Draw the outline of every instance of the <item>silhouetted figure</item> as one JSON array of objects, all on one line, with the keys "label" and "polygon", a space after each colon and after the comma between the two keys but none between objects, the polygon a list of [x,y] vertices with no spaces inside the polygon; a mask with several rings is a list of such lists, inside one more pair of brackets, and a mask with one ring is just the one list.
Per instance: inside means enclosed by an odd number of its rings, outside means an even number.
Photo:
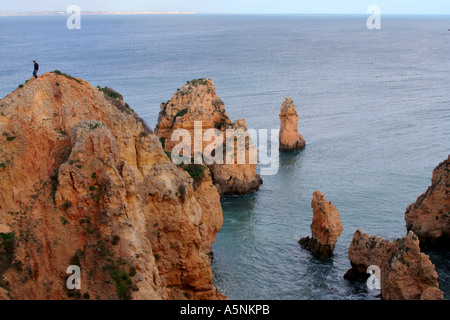
[{"label": "silhouetted figure", "polygon": [[33,75],[36,79],[38,78],[37,73],[39,69],[39,66],[37,62],[35,61],[33,61],[34,65],[34,70]]}]

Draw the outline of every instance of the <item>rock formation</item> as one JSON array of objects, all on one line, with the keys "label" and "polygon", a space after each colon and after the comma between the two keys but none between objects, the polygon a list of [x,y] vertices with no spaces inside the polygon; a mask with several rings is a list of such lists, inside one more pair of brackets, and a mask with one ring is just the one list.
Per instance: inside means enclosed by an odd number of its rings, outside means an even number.
[{"label": "rock formation", "polygon": [[430,186],[427,191],[417,198],[416,202],[408,206],[405,215],[407,230],[412,230],[419,237],[421,244],[423,244],[442,249],[448,250],[450,243],[450,156],[434,169]]},{"label": "rock formation", "polygon": [[217,96],[213,81],[209,79],[196,79],[181,87],[168,102],[161,105],[161,110],[155,132],[160,138],[165,150],[169,152],[181,141],[172,141],[172,133],[178,129],[185,129],[190,133],[192,146],[190,156],[194,157],[196,153],[194,140],[195,134],[195,122],[201,122],[201,138],[208,129],[217,129],[223,140],[221,144],[214,139],[203,142],[198,151],[202,152],[213,143],[217,142],[217,146],[221,145],[222,150],[221,154],[226,152],[227,147],[234,151],[234,163],[227,162],[226,156],[222,157],[224,163],[216,163],[207,165],[220,196],[226,195],[245,194],[258,190],[262,182],[261,177],[256,173],[257,163],[257,156],[255,161],[250,161],[250,151],[257,149],[249,139],[245,139],[245,163],[237,163],[238,147],[227,145],[226,130],[241,130],[246,134],[247,128],[246,121],[242,119],[232,122],[225,111],[224,102]]},{"label": "rock formation", "polygon": [[354,235],[349,250],[348,255],[350,259],[352,268],[348,271],[344,277],[349,280],[355,280],[359,278],[368,278],[367,271],[368,267],[374,265],[379,267],[381,271],[381,298],[385,300],[439,300],[443,299],[443,292],[439,290],[438,277],[434,266],[431,262],[428,256],[420,252],[419,241],[416,235],[411,230],[406,237],[390,242],[379,237],[371,236],[358,229]]},{"label": "rock formation", "polygon": [[[189,173],[174,165],[164,152],[159,139],[129,107],[116,92],[107,88],[94,88],[86,82],[58,72],[45,74],[29,82],[0,101],[0,220],[0,298],[23,299],[224,299],[214,286],[210,258],[211,243],[222,224],[222,213],[218,194],[207,174],[195,183]],[[66,272],[68,265],[81,266],[81,290],[69,290],[65,284],[69,276]]]},{"label": "rock formation", "polygon": [[202,220],[200,226],[200,234],[202,238],[202,244],[201,251],[212,255],[211,246],[215,241],[217,233],[220,231],[223,223],[223,218],[222,209],[220,201],[220,197],[214,185],[213,185],[211,177],[207,169],[204,174],[199,184],[194,184],[194,195],[200,206],[202,211],[209,214],[202,214]]},{"label": "rock formation", "polygon": [[299,117],[295,109],[294,103],[291,98],[286,98],[281,107],[281,112],[279,116],[281,123],[281,127],[279,135],[279,150],[282,152],[289,151],[293,151],[305,148],[306,143],[304,139],[298,130],[298,123]]},{"label": "rock formation", "polygon": [[301,238],[299,242],[303,248],[310,250],[313,255],[318,258],[323,259],[331,257],[336,243],[343,230],[340,218],[340,215],[336,208],[332,203],[327,201],[324,194],[317,190],[313,195],[311,206],[313,210],[313,216],[311,228],[312,237]]}]

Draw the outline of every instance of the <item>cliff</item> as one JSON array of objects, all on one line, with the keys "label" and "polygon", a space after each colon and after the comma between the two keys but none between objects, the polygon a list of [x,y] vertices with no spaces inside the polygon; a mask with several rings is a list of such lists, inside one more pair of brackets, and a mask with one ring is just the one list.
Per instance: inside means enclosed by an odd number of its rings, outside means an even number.
[{"label": "cliff", "polygon": [[305,149],[306,143],[303,137],[298,130],[298,123],[299,117],[296,111],[294,103],[291,98],[286,98],[281,107],[281,111],[279,116],[281,125],[279,136],[279,150],[282,152],[299,150],[300,149]]},{"label": "cliff", "polygon": [[[0,101],[0,251],[0,297],[15,299],[224,299],[214,286],[210,258],[211,244],[222,223],[222,212],[218,195],[207,175],[195,183],[188,173],[173,164],[162,149],[160,141],[116,92],[107,88],[95,88],[85,81],[55,71],[30,81]],[[66,270],[69,265],[79,265],[81,269],[81,290],[68,290],[65,285],[67,277]]]},{"label": "cliff", "polygon": [[361,230],[357,230],[353,237],[348,253],[352,268],[346,273],[345,278],[351,280],[368,277],[367,272],[368,267],[373,265],[379,267],[381,271],[381,298],[385,300],[443,300],[443,292],[439,290],[438,277],[434,266],[431,262],[428,256],[420,252],[419,241],[417,237],[413,232],[409,232],[406,237],[390,242],[379,237],[371,236],[362,232]]},{"label": "cliff", "polygon": [[[189,156],[194,157],[196,152],[194,140],[195,134],[195,122],[201,122],[200,140],[209,129],[216,129],[222,140],[206,139],[197,150],[202,153],[213,144],[217,144],[220,155],[225,154],[227,147],[234,151],[234,162],[229,162],[224,155],[222,161],[207,165],[214,183],[220,195],[232,195],[249,193],[259,189],[262,182],[261,177],[256,173],[257,161],[250,161],[250,150],[256,146],[247,138],[243,148],[245,152],[245,163],[238,163],[238,146],[227,144],[226,135],[227,130],[241,130],[246,134],[247,128],[246,121],[242,119],[232,122],[226,113],[224,103],[217,95],[213,81],[209,79],[197,79],[189,82],[178,90],[168,102],[161,105],[161,110],[155,132],[160,138],[166,151],[170,152],[181,141],[172,141],[172,133],[178,129],[184,129],[190,133],[191,141],[191,152]],[[212,157],[220,156],[212,153],[216,151],[209,150]]]},{"label": "cliff", "polygon": [[408,206],[405,215],[407,230],[412,230],[419,238],[421,243],[433,247],[441,249],[448,250],[450,243],[450,155],[448,159],[439,164],[433,171],[431,183],[427,191],[418,197],[415,203]]},{"label": "cliff", "polygon": [[334,248],[337,241],[343,230],[343,227],[340,219],[340,215],[336,208],[332,203],[327,201],[324,194],[317,190],[313,195],[311,206],[313,210],[313,217],[311,227],[312,238],[308,237],[300,239],[299,243],[304,248],[311,251],[314,256],[321,259],[325,259],[331,257],[333,254]]}]

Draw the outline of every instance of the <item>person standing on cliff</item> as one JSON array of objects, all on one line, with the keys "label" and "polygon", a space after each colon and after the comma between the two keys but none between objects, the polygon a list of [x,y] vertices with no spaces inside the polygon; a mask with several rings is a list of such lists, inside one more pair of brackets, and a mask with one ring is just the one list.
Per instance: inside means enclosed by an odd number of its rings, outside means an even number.
[{"label": "person standing on cliff", "polygon": [[34,67],[33,75],[36,79],[38,78],[37,73],[39,69],[39,66],[37,62],[35,61],[33,61]]}]

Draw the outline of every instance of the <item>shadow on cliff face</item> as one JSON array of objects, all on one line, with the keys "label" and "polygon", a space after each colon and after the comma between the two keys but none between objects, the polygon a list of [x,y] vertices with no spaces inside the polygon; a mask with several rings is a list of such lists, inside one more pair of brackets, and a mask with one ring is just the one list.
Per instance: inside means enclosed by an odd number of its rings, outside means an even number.
[{"label": "shadow on cliff face", "polygon": [[439,284],[439,288],[444,292],[444,299],[446,300],[450,299],[450,297],[445,295],[445,293],[450,291],[450,252],[444,252],[441,250],[433,250],[425,247],[421,249],[424,254],[428,255],[431,261],[435,266],[436,271],[439,276],[438,280]]},{"label": "shadow on cliff face", "polygon": [[14,257],[15,241],[15,237],[14,233],[0,233],[0,287],[8,288],[8,283],[3,280],[3,273],[11,267]]}]

